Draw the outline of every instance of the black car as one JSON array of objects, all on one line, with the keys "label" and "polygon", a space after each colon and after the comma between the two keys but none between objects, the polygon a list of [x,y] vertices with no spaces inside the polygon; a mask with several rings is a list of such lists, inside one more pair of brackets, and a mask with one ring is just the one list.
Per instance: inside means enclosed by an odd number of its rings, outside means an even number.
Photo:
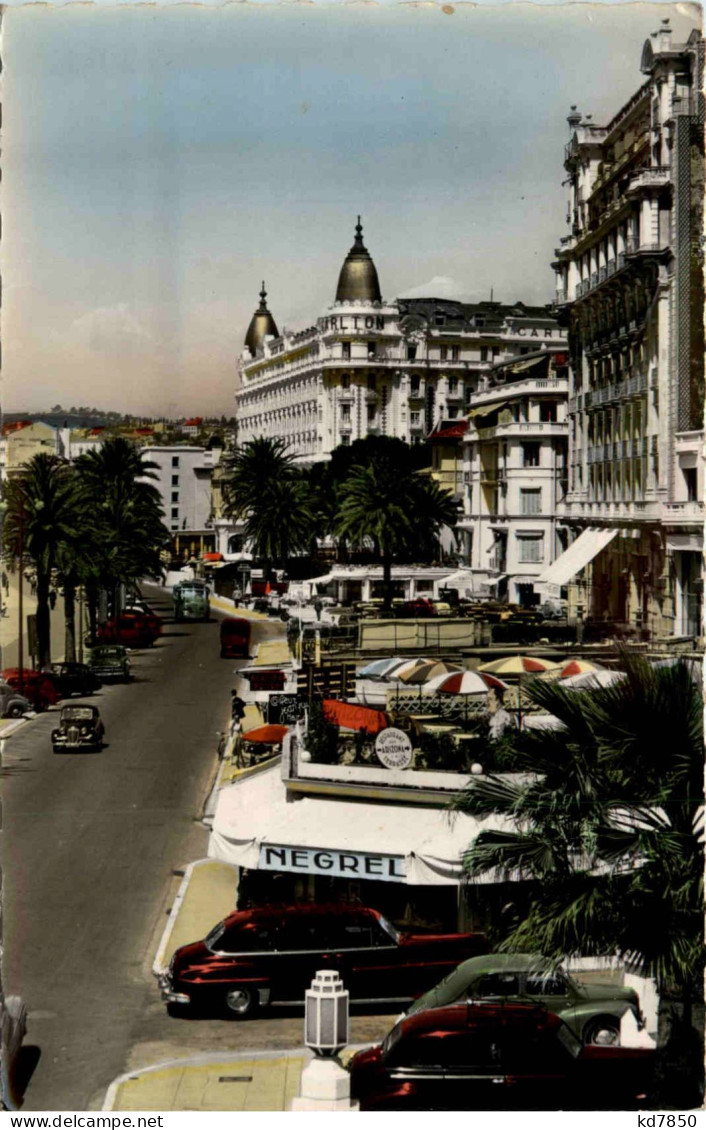
[{"label": "black car", "polygon": [[97,645],[91,648],[89,661],[91,673],[102,683],[109,680],[121,681],[126,683],[130,681],[130,662],[125,647],[117,644]]},{"label": "black car", "polygon": [[103,748],[104,727],[97,707],[89,705],[65,705],[61,710],[59,726],[51,732],[54,753],[75,749],[89,749],[97,752]]},{"label": "black car", "polygon": [[101,687],[101,682],[86,664],[74,662],[62,662],[52,664],[46,671],[52,680],[62,698],[67,698],[74,694],[82,696],[91,694]]}]

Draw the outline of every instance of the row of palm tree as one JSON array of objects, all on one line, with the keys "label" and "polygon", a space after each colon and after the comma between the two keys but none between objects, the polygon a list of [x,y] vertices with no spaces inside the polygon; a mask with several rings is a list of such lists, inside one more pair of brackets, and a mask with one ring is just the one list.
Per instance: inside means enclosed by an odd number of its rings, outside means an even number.
[{"label": "row of palm tree", "polygon": [[634,970],[654,978],[660,991],[679,995],[687,1022],[694,1001],[702,998],[704,962],[703,882],[704,870],[703,813],[703,693],[688,662],[654,666],[638,655],[623,655],[626,678],[610,686],[580,693],[537,679],[527,687],[530,698],[562,722],[562,729],[518,732],[504,756],[513,773],[473,778],[455,807],[476,817],[506,817],[506,830],[482,831],[466,853],[465,866],[470,883],[489,875],[519,882],[530,892],[529,905],[507,920],[497,940],[503,949],[541,952],[557,960],[569,955],[620,954]]},{"label": "row of palm tree", "polygon": [[272,565],[284,565],[290,556],[315,548],[317,537],[334,536],[343,554],[350,548],[371,548],[382,565],[385,599],[389,606],[392,598],[391,568],[394,561],[426,561],[437,555],[439,535],[443,527],[454,528],[458,517],[458,506],[454,499],[416,466],[414,451],[401,441],[378,436],[337,450],[330,464],[318,465],[309,471],[298,466],[283,440],[259,436],[225,457],[222,487],[226,514],[244,523],[244,534],[268,572]]},{"label": "row of palm tree", "polygon": [[164,523],[159,492],[150,481],[155,464],[145,461],[132,443],[117,436],[69,464],[57,456],[44,453],[36,455],[6,483],[2,554],[11,565],[31,566],[35,576],[37,605],[36,613],[38,661],[40,668],[49,664],[51,655],[50,616],[52,592],[63,591],[65,618],[65,658],[71,662],[76,656],[76,592],[81,586],[86,594],[91,637],[95,636],[100,592],[107,591],[113,610],[118,612],[121,588],[144,576],[158,578],[161,572],[160,554],[171,539]]}]

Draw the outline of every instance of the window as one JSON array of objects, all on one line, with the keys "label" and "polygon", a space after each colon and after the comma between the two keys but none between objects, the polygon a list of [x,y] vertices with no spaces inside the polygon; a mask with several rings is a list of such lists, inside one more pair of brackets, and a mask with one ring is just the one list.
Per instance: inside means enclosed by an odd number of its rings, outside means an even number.
[{"label": "window", "polygon": [[508,971],[482,976],[471,986],[468,994],[469,998],[493,998],[515,996],[520,994],[520,982],[519,973]]},{"label": "window", "polygon": [[685,481],[688,501],[698,501],[698,492],[697,471],[697,467],[682,467],[682,473]]},{"label": "window", "polygon": [[454,377],[450,377],[448,380],[448,390],[449,394],[455,394],[458,390],[458,378]]},{"label": "window", "polygon": [[419,426],[421,421],[420,420],[421,415],[420,411],[412,411],[410,414],[410,422],[412,426]]},{"label": "window", "polygon": [[375,359],[377,351],[376,342],[370,340],[367,344],[367,351],[369,359]]},{"label": "window", "polygon": [[443,361],[447,360],[448,350],[446,346],[440,346],[440,360]]},{"label": "window", "polygon": [[172,487],[177,487],[179,484],[179,476],[177,475],[172,475],[171,479],[171,483]]},{"label": "window", "polygon": [[541,513],[541,489],[520,489],[521,515],[536,515]]},{"label": "window", "polygon": [[176,492],[172,492],[171,496],[171,500],[172,504],[175,504],[179,502],[179,495],[178,491]]},{"label": "window", "polygon": [[447,411],[449,419],[456,419],[458,415],[458,407],[449,407]]},{"label": "window", "polygon": [[342,342],[342,358],[345,360],[350,360],[351,356],[351,347],[350,342]]},{"label": "window", "polygon": [[410,383],[410,395],[414,396],[418,396],[420,391],[420,379],[417,377],[412,377]]},{"label": "window", "polygon": [[541,563],[543,560],[543,535],[518,536],[518,561],[521,563]]},{"label": "window", "polygon": [[494,359],[498,357],[499,357],[500,351],[499,347],[495,346],[492,349],[492,356]]},{"label": "window", "polygon": [[453,361],[459,361],[459,350],[458,346],[451,346],[451,354],[450,359]]},{"label": "window", "polygon": [[180,457],[178,456],[172,456],[171,464],[172,468],[178,468],[180,463]]},{"label": "window", "polygon": [[342,436],[340,442],[341,446],[350,446],[350,435],[346,434],[346,435]]},{"label": "window", "polygon": [[367,407],[367,419],[369,424],[374,423],[376,415],[376,408],[374,404],[369,404]]},{"label": "window", "polygon": [[342,404],[341,407],[341,417],[342,421],[346,422],[350,422],[351,416],[351,409],[349,404]]},{"label": "window", "polygon": [[171,519],[174,520],[178,520],[179,516],[179,513],[178,508],[172,508],[171,513]]},{"label": "window", "polygon": [[376,374],[368,374],[367,379],[367,386],[369,391],[376,391],[377,387],[377,379]]},{"label": "window", "polygon": [[555,402],[540,402],[540,420],[543,422],[556,422],[557,418],[557,407]]},{"label": "window", "polygon": [[486,362],[488,359],[488,351],[487,347],[482,347],[480,350],[480,358],[481,362]]},{"label": "window", "polygon": [[528,995],[535,996],[566,996],[568,988],[564,980],[561,976],[553,975],[543,975],[534,974],[528,976],[526,982],[526,991]]},{"label": "window", "polygon": [[407,360],[412,361],[416,360],[417,352],[417,346],[410,344],[407,347]]},{"label": "window", "polygon": [[522,467],[540,467],[540,444],[537,442],[527,442],[522,444]]},{"label": "window", "polygon": [[350,375],[346,373],[341,376],[341,386],[342,390],[347,390],[350,386]]}]

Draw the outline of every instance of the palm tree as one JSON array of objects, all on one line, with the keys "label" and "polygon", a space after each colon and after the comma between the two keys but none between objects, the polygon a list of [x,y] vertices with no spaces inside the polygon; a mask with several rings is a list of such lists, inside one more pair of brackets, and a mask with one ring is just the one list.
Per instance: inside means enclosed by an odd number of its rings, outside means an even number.
[{"label": "palm tree", "polygon": [[287,452],[287,443],[282,439],[259,436],[223,457],[222,492],[225,512],[230,517],[238,519],[257,509],[263,490],[268,489],[273,483],[296,480],[301,475],[293,456]]},{"label": "palm tree", "polygon": [[76,544],[79,534],[76,503],[76,482],[69,465],[55,455],[40,453],[30,459],[16,476],[8,480],[6,494],[8,507],[4,530],[5,551],[22,567],[25,553],[32,561],[36,572],[38,665],[41,669],[51,661],[50,619],[50,592],[53,572],[65,547]]},{"label": "palm tree", "polygon": [[386,458],[377,458],[367,466],[354,465],[339,491],[340,506],[335,527],[337,535],[359,544],[370,540],[382,563],[385,607],[390,608],[392,600],[391,568],[394,559],[419,559],[444,525],[453,526],[457,520],[458,506],[451,497],[428,478]]},{"label": "palm tree", "polygon": [[565,955],[619,953],[640,973],[654,977],[661,990],[679,991],[687,1014],[699,989],[703,966],[703,848],[700,825],[703,800],[703,696],[686,662],[656,669],[640,657],[623,653],[627,678],[609,687],[578,693],[537,679],[526,688],[532,699],[563,722],[563,730],[519,733],[508,764],[519,777],[496,774],[474,779],[454,807],[477,816],[505,815],[511,830],[482,832],[465,855],[465,870],[471,879],[496,871],[506,878],[530,880],[530,906],[525,917],[511,925],[500,944],[507,949],[538,950],[557,960]]}]

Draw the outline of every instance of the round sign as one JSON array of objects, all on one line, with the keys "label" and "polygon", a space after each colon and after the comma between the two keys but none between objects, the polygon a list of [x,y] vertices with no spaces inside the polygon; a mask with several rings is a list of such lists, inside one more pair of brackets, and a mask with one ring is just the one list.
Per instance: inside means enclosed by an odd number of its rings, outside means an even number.
[{"label": "round sign", "polygon": [[387,728],[377,735],[375,743],[375,751],[380,761],[387,769],[405,769],[410,766],[412,759],[412,745],[408,736],[401,730],[394,728]]}]

